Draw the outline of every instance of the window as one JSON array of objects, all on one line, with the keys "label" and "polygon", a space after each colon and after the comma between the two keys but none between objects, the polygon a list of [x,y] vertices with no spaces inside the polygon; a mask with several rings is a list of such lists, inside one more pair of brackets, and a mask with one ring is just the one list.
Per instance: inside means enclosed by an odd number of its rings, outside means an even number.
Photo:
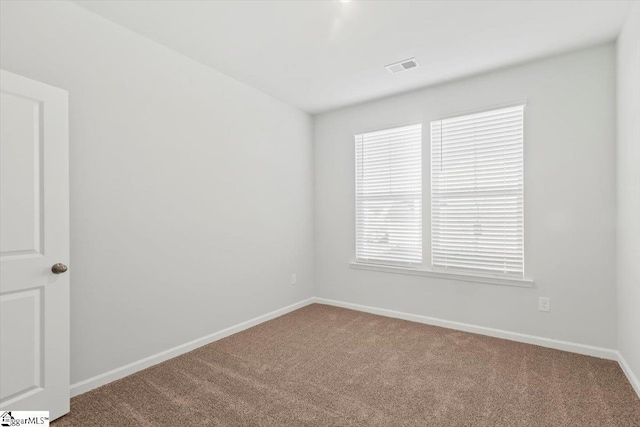
[{"label": "window", "polygon": [[487,273],[495,275],[518,277],[524,277],[523,206],[523,119],[524,105],[461,116],[431,122],[432,224],[432,264],[434,268]]},{"label": "window", "polygon": [[356,169],[356,259],[360,262],[409,265],[422,263],[422,169],[421,164],[422,126],[420,124],[355,135]]}]

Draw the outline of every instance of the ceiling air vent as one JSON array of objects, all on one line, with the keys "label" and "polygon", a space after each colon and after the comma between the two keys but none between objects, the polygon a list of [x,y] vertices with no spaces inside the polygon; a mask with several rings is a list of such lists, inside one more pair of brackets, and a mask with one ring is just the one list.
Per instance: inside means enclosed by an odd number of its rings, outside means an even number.
[{"label": "ceiling air vent", "polygon": [[405,60],[385,66],[386,69],[393,74],[416,68],[418,67],[418,64],[414,57],[409,59]]}]

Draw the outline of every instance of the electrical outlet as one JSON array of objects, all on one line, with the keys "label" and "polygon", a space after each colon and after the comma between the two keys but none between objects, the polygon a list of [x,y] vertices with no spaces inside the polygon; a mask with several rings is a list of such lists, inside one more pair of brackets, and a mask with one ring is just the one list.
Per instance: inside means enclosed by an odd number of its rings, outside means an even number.
[{"label": "electrical outlet", "polygon": [[292,274],[291,277],[291,285],[294,286],[297,284],[297,276],[296,274]]},{"label": "electrical outlet", "polygon": [[550,310],[550,298],[543,297],[539,297],[539,311],[549,312]]}]

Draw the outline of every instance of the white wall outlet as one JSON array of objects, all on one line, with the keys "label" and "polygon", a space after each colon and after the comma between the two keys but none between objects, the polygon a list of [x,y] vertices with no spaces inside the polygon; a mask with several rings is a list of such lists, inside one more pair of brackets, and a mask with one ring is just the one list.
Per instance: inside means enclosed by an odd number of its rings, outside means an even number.
[{"label": "white wall outlet", "polygon": [[294,286],[297,284],[297,276],[296,274],[292,274],[291,277],[291,285]]},{"label": "white wall outlet", "polygon": [[550,298],[543,297],[539,297],[539,311],[549,312],[550,310]]}]

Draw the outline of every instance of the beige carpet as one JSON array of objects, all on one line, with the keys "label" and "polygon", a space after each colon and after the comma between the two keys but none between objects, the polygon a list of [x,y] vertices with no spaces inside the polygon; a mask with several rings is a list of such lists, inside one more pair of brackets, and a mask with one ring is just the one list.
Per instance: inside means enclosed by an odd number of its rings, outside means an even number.
[{"label": "beige carpet", "polygon": [[640,401],[616,362],[328,306],[314,304],[150,368],[72,399],[70,413],[53,424],[57,427],[72,425],[105,426],[336,426],[640,426]]}]

